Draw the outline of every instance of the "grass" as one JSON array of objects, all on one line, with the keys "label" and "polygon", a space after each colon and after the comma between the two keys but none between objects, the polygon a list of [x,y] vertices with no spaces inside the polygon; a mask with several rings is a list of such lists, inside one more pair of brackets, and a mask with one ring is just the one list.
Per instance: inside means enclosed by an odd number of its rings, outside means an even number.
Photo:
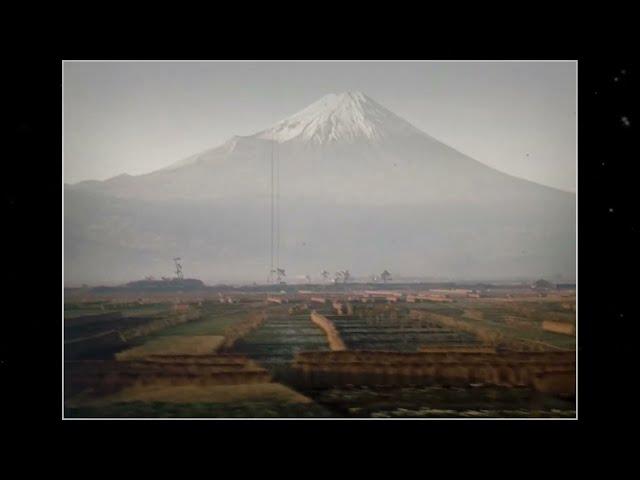
[{"label": "grass", "polygon": [[193,355],[197,355],[214,353],[224,340],[224,336],[176,336],[152,338],[142,344],[116,354],[116,359],[121,360],[127,360],[139,358],[154,354],[175,355],[186,354]]},{"label": "grass", "polygon": [[247,309],[239,311],[237,308],[233,311],[223,312],[212,310],[205,310],[199,320],[195,320],[182,324],[160,330],[149,335],[149,337],[184,336],[224,336],[226,332],[227,328],[246,319]]},{"label": "grass", "polygon": [[147,335],[132,339],[131,343],[132,347],[115,355],[117,359],[140,358],[150,354],[203,354],[215,352],[223,342],[228,328],[246,319],[248,310],[237,305],[230,305],[211,303],[205,303],[202,309],[200,318],[152,332]]}]

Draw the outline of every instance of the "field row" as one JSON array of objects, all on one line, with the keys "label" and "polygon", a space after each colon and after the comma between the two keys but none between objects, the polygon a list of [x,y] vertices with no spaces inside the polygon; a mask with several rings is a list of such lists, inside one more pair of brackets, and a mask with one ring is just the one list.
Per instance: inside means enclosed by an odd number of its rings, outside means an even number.
[{"label": "field row", "polygon": [[303,315],[291,316],[271,314],[261,326],[238,341],[233,348],[233,352],[246,355],[262,364],[284,364],[291,361],[296,353],[304,351],[328,351],[328,346],[324,333],[311,322],[309,315]]}]

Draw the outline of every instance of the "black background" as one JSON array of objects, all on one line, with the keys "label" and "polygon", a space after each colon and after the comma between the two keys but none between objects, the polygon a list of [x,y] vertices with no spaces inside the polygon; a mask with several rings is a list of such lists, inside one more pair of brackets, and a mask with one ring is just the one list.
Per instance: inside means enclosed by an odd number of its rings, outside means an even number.
[{"label": "black background", "polygon": [[[54,35],[9,55],[10,74],[4,74],[4,114],[10,147],[2,157],[3,185],[2,194],[4,254],[4,328],[0,336],[0,368],[4,419],[18,427],[5,434],[19,450],[60,447],[75,459],[79,451],[95,453],[110,465],[128,452],[154,445],[156,463],[179,446],[197,446],[184,460],[203,452],[214,460],[210,467],[215,472],[229,459],[220,455],[223,444],[254,455],[275,448],[269,462],[281,470],[295,458],[310,461],[302,473],[323,472],[325,459],[310,453],[310,443],[320,441],[329,451],[332,462],[365,444],[375,447],[350,459],[374,466],[391,456],[403,469],[411,460],[439,462],[432,449],[438,446],[459,456],[449,467],[465,467],[463,452],[483,451],[485,461],[475,464],[481,471],[493,470],[509,458],[520,462],[518,473],[550,460],[582,461],[571,452],[576,445],[595,450],[598,457],[625,456],[630,446],[618,429],[630,429],[635,410],[634,348],[639,320],[637,311],[631,308],[638,293],[637,281],[640,222],[637,211],[639,189],[635,166],[640,159],[630,145],[638,126],[633,96],[638,71],[631,58],[630,30],[621,25],[605,30],[596,23],[579,37],[565,31],[561,41],[552,36],[547,23],[517,27],[493,36],[489,47],[483,42],[490,28],[482,26],[462,38],[457,28],[431,37],[423,29],[391,33],[376,23],[357,35],[346,24],[362,20],[332,11],[324,25],[272,29],[273,33],[250,36],[251,49],[232,51],[229,46],[249,39],[249,28],[239,18],[211,17],[209,28],[189,28],[187,33],[166,27],[134,35],[135,41],[123,38],[121,20],[95,33],[90,26],[82,29],[64,28],[65,46]],[[62,296],[62,59],[164,59],[519,59],[578,59],[578,326],[579,346],[578,421],[61,421]],[[307,48],[309,42],[320,30],[332,40],[319,42],[324,50]],[[217,23],[237,22],[233,32],[217,32]],[[238,468],[251,465],[251,459],[245,456]],[[429,16],[427,26],[444,22]],[[385,36],[399,35],[392,44]],[[622,116],[629,118],[630,126],[623,125]]]}]

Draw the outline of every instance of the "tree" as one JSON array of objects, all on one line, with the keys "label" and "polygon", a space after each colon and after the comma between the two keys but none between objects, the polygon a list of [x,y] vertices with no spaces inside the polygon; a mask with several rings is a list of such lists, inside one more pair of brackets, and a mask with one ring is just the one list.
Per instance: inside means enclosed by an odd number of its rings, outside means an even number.
[{"label": "tree", "polygon": [[536,289],[549,289],[553,288],[553,284],[547,280],[541,279],[535,282],[533,286]]},{"label": "tree", "polygon": [[386,270],[383,271],[380,276],[382,279],[384,283],[386,283],[390,280],[392,279],[391,276],[390,272],[389,272]]}]

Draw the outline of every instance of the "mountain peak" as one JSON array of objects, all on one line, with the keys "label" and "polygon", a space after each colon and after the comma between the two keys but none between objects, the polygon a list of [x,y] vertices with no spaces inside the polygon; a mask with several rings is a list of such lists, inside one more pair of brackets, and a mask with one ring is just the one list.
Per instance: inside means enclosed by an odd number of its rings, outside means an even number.
[{"label": "mountain peak", "polygon": [[324,96],[316,103],[322,102],[324,105],[337,107],[338,105],[349,106],[349,108],[360,108],[362,104],[372,100],[363,93],[358,91],[346,91],[341,93],[331,93]]},{"label": "mountain peak", "polygon": [[331,92],[297,113],[279,122],[272,127],[257,134],[257,138],[272,140],[282,143],[293,140],[321,144],[339,141],[352,141],[361,138],[371,141],[379,141],[390,136],[422,133],[409,123],[382,106],[360,91],[348,91],[336,94]]}]

